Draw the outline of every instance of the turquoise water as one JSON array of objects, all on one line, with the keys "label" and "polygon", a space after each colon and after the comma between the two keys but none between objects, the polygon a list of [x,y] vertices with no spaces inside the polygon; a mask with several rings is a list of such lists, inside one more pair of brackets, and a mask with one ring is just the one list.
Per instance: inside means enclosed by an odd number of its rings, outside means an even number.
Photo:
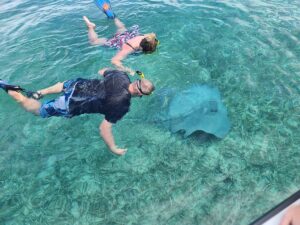
[{"label": "turquoise water", "polygon": [[[300,2],[295,0],[247,1],[235,0],[221,1],[197,0],[133,1],[112,1],[114,11],[128,25],[139,24],[143,32],[156,32],[161,42],[158,52],[152,55],[128,57],[125,64],[144,71],[148,78],[154,81],[158,89],[173,86],[183,89],[189,85],[199,83],[209,83],[219,88],[231,119],[232,129],[224,140],[203,140],[196,134],[185,140],[181,134],[172,134],[158,124],[147,120],[155,96],[134,100],[129,114],[115,126],[114,132],[118,145],[128,148],[128,153],[122,157],[111,155],[98,135],[98,126],[103,117],[95,115],[85,115],[68,120],[61,118],[41,119],[26,113],[1,90],[0,97],[0,224],[10,225],[17,224],[116,224],[161,224],[246,225],[297,190],[300,184],[299,170],[300,66]],[[114,27],[96,7],[91,0],[80,1],[52,0],[46,1],[24,0],[12,1],[2,0],[0,10],[0,78],[15,82],[30,89],[36,89],[74,77],[96,78],[98,69],[108,66],[115,51],[98,47],[89,46],[82,16],[87,14],[97,25],[97,33],[107,36],[113,35]]]}]

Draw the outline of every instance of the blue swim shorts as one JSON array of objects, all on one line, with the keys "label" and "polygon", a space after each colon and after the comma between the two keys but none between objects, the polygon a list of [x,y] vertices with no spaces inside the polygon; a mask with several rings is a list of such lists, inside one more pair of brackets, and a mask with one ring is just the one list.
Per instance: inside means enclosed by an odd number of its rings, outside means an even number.
[{"label": "blue swim shorts", "polygon": [[71,79],[73,80],[68,80],[63,83],[63,95],[62,95],[57,98],[53,100],[48,101],[42,104],[42,105],[39,112],[40,112],[40,116],[43,118],[47,118],[53,116],[61,116],[69,118],[73,116],[69,114],[68,105],[69,99],[72,93],[73,93],[74,87],[77,81],[77,79]]}]

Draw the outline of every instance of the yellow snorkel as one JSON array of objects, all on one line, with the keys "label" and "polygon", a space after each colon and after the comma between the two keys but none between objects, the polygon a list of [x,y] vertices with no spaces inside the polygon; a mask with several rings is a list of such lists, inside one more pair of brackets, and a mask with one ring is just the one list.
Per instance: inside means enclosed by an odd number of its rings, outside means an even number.
[{"label": "yellow snorkel", "polygon": [[145,77],[144,73],[140,71],[136,71],[136,73],[141,79],[145,78]]}]

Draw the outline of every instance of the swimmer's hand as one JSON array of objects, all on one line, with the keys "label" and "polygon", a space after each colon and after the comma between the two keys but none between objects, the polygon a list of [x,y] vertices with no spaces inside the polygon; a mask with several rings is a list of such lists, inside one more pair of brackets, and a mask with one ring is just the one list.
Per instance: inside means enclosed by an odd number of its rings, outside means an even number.
[{"label": "swimmer's hand", "polygon": [[123,149],[119,148],[116,146],[113,147],[109,149],[114,153],[118,155],[122,155],[126,154],[127,150],[128,149]]},{"label": "swimmer's hand", "polygon": [[128,73],[132,76],[136,75],[135,74],[135,71],[132,70]]},{"label": "swimmer's hand", "polygon": [[135,75],[135,71],[130,68],[126,67],[125,70],[125,72],[129,73],[132,77],[133,76]]},{"label": "swimmer's hand", "polygon": [[129,75],[134,76],[136,72],[130,68],[128,67],[120,66],[116,68],[118,68],[118,69],[129,74]]}]

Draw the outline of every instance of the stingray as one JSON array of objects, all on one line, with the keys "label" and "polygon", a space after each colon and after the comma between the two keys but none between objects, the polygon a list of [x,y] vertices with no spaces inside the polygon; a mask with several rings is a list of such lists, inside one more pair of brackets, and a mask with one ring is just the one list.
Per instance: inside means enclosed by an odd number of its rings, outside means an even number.
[{"label": "stingray", "polygon": [[159,113],[156,114],[156,121],[160,122],[165,126],[171,130],[171,132],[177,132],[181,130],[184,132],[184,137],[186,137],[197,131],[202,131],[206,133],[211,134],[219,138],[224,138],[230,129],[230,122],[227,114],[227,110],[223,103],[222,104],[220,93],[217,88],[205,84],[203,85],[195,85],[181,91],[178,91],[173,88],[171,89],[165,88],[158,93],[159,97]]}]

